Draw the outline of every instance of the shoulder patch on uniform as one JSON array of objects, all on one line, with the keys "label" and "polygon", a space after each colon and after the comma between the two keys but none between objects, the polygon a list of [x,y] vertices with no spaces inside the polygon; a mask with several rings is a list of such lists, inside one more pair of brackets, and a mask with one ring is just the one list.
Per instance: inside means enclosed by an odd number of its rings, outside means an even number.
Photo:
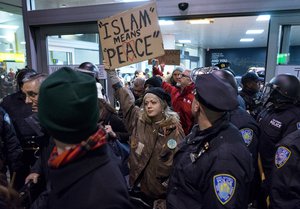
[{"label": "shoulder patch on uniform", "polygon": [[300,122],[298,122],[297,125],[297,129],[300,129]]},{"label": "shoulder patch on uniform", "polygon": [[239,130],[242,135],[243,138],[245,143],[246,143],[247,147],[248,146],[251,144],[253,137],[253,130],[249,128],[244,128]]},{"label": "shoulder patch on uniform", "polygon": [[278,147],[278,148],[276,152],[275,159],[275,164],[277,168],[281,168],[288,160],[290,158],[291,152],[289,149],[283,146],[282,146]]},{"label": "shoulder patch on uniform", "polygon": [[236,186],[236,180],[233,176],[226,174],[218,174],[213,177],[213,184],[215,192],[216,195],[221,204],[224,205],[228,202],[229,202],[232,197],[234,194]]},{"label": "shoulder patch on uniform", "polygon": [[4,116],[4,121],[8,123],[9,124],[11,124],[10,118],[8,114],[6,112]]}]

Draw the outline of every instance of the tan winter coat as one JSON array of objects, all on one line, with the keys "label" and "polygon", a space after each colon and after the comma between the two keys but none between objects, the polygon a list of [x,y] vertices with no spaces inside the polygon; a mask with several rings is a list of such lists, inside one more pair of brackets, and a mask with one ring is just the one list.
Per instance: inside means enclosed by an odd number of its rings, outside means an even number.
[{"label": "tan winter coat", "polygon": [[[140,182],[141,191],[149,197],[154,199],[165,198],[168,180],[172,167],[174,154],[178,151],[178,145],[184,138],[184,133],[179,121],[176,117],[171,117],[159,124],[152,124],[144,122],[139,118],[140,108],[134,105],[134,97],[128,88],[121,88],[116,92],[120,102],[122,111],[128,130],[131,134],[130,140],[131,150],[129,160],[130,172],[130,176],[129,180],[130,186],[137,186]],[[174,139],[177,142],[177,146],[174,146]]]}]

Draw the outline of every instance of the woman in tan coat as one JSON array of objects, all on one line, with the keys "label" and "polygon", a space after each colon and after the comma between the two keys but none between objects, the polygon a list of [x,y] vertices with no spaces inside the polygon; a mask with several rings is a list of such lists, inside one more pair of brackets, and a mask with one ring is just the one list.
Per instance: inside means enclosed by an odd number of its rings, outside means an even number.
[{"label": "woman in tan coat", "polygon": [[169,104],[171,100],[169,95],[162,88],[154,87],[147,90],[143,98],[143,102],[141,107],[134,106],[134,96],[128,88],[122,87],[115,71],[107,71],[108,75],[111,79],[116,92],[116,96],[119,100],[127,129],[131,133],[130,140],[131,151],[129,159],[130,174],[129,181],[130,187],[135,190],[140,190],[144,201],[145,201],[155,208],[157,204],[163,203],[166,196],[166,192],[168,183],[168,179],[172,168],[173,158],[178,149],[178,144],[184,139],[184,133],[180,124],[179,117],[174,111],[170,110]]}]

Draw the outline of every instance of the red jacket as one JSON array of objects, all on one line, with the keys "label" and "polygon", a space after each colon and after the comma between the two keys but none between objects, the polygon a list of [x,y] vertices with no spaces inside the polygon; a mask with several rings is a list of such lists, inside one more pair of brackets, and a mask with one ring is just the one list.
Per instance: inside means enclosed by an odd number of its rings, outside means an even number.
[{"label": "red jacket", "polygon": [[193,91],[195,86],[194,83],[184,88],[182,92],[180,91],[181,89],[170,84],[166,82],[162,82],[162,88],[171,95],[171,101],[173,109],[173,110],[179,114],[182,127],[186,135],[189,134],[190,131],[194,123],[191,110],[192,102],[194,98],[194,96]]}]

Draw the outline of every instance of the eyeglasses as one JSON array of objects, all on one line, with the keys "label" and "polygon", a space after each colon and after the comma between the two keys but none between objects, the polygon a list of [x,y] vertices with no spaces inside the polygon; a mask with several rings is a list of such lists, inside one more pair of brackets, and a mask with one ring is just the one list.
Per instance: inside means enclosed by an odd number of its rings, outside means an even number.
[{"label": "eyeglasses", "polygon": [[191,77],[184,74],[181,74],[181,78],[182,77],[190,78]]}]

